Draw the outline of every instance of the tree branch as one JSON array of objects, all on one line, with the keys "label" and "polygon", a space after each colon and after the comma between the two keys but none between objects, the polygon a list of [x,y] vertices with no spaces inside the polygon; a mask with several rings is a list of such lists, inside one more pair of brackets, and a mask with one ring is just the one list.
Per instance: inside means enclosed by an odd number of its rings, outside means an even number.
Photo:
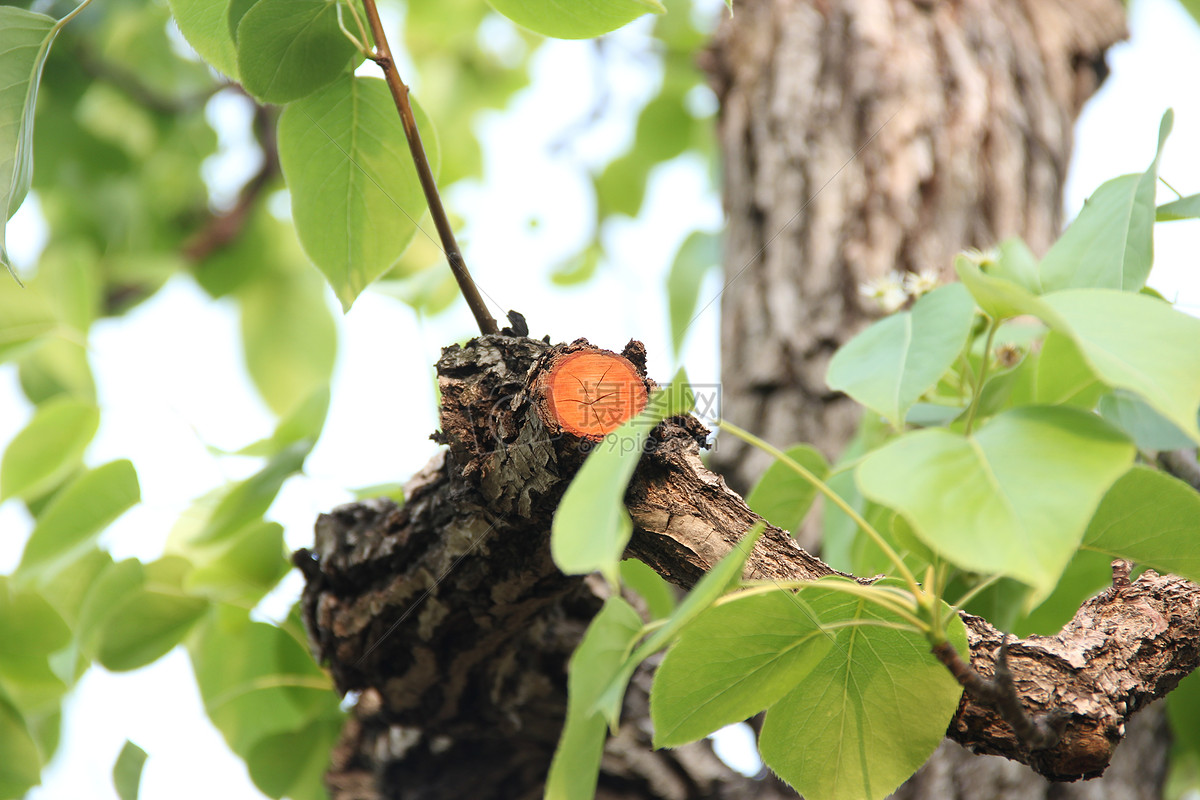
[{"label": "tree branch", "polygon": [[[340,691],[362,691],[387,719],[421,741],[371,769],[422,769],[440,735],[457,742],[481,728],[496,731],[480,751],[495,754],[495,768],[530,792],[544,776],[565,705],[564,661],[603,596],[603,585],[559,574],[548,554],[552,513],[586,453],[577,439],[549,435],[535,394],[541,372],[553,359],[591,347],[584,341],[554,347],[529,339],[487,336],[445,349],[438,365],[443,429],[434,437],[448,449],[410,484],[403,509],[379,502],[346,506],[318,521],[315,549],[296,554],[305,577],[304,614],[316,652],[328,663]],[[968,636],[970,668],[981,680],[1013,686],[1013,700],[1029,720],[1048,719],[1062,730],[1057,742],[1017,733],[991,703],[964,695],[947,735],[975,752],[1007,756],[1061,782],[1103,773],[1132,713],[1170,690],[1200,662],[1200,586],[1147,570],[1137,581],[1115,586],[1085,603],[1059,634],[1008,641],[1004,660],[1012,677],[996,673],[1006,636],[981,618],[962,613]],[[703,430],[691,417],[670,419],[657,428],[625,497],[635,529],[628,551],[677,584],[688,588],[731,548],[759,517],[697,458]],[[834,571],[798,546],[786,532],[769,526],[747,563],[747,578],[807,581]],[[641,370],[645,360],[639,344],[624,353]],[[472,787],[478,797],[519,796]],[[358,749],[355,764],[375,758]],[[530,768],[515,778],[518,763]]]}]

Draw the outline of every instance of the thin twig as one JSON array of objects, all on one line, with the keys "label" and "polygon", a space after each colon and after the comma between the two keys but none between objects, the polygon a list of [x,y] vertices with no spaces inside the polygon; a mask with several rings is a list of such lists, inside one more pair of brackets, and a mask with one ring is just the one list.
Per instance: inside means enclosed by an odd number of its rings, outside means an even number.
[{"label": "thin twig", "polygon": [[1157,460],[1160,466],[1169,474],[1186,482],[1200,492],[1200,464],[1198,464],[1194,449],[1185,450],[1163,451],[1158,453]]},{"label": "thin twig", "polygon": [[436,182],[422,144],[408,96],[409,88],[400,78],[393,59],[374,0],[362,0],[375,43],[376,49],[372,59],[382,70],[397,107],[415,166],[434,222],[450,267],[459,287],[483,334],[495,334],[499,332],[496,321],[489,312],[466,266],[440,198]]},{"label": "thin twig", "polygon": [[279,174],[278,150],[276,145],[274,114],[266,108],[256,104],[254,115],[254,130],[263,154],[263,162],[256,174],[243,186],[235,206],[227,212],[212,216],[207,224],[184,244],[183,253],[191,261],[199,264],[209,256],[229,245],[239,236],[263,192]]},{"label": "thin twig", "polygon": [[1032,750],[1045,750],[1059,743],[1069,717],[1059,708],[1035,717],[1029,715],[1021,704],[1008,662],[1007,638],[1001,644],[994,666],[994,677],[990,680],[983,677],[969,664],[962,659],[952,644],[944,641],[932,648],[933,654],[938,658],[965,690],[979,701],[994,708],[1013,730],[1019,741]]}]

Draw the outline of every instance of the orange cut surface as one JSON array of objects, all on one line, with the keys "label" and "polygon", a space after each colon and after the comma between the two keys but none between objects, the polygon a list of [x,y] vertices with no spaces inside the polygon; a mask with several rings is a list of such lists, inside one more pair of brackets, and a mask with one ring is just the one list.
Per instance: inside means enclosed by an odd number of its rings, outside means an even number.
[{"label": "orange cut surface", "polygon": [[595,439],[602,438],[641,411],[648,399],[643,380],[631,363],[623,357],[610,354],[585,352],[570,354],[559,360],[551,370],[548,383],[548,401],[563,429],[577,436]]}]

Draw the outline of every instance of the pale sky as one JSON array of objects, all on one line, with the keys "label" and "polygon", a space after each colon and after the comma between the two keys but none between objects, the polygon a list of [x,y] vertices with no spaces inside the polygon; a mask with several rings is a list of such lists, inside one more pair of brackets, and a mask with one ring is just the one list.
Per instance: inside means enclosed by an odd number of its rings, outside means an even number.
[{"label": "pale sky", "polygon": [[[486,147],[486,178],[451,192],[454,206],[467,222],[463,235],[468,262],[484,292],[499,303],[496,316],[513,307],[527,315],[532,333],[563,341],[585,336],[601,346],[618,349],[632,336],[647,343],[652,375],[665,379],[673,372],[663,281],[677,243],[695,226],[714,230],[722,223],[719,199],[707,192],[703,165],[685,160],[660,169],[648,191],[645,219],[616,224],[603,233],[613,259],[589,285],[563,292],[544,280],[554,266],[585,241],[594,210],[571,155],[547,156],[547,144],[591,110],[589,44],[554,41],[534,59],[534,84],[506,112],[485,114],[476,128]],[[228,301],[212,302],[187,279],[178,277],[153,300],[120,319],[98,322],[93,329],[91,357],[103,410],[102,427],[86,458],[90,465],[130,457],[138,469],[144,502],[117,522],[102,540],[115,557],[155,558],[170,527],[194,497],[258,468],[252,459],[217,459],[206,446],[234,449],[269,433],[274,424],[242,370],[236,309]],[[288,482],[268,515],[284,525],[291,548],[309,545],[316,515],[350,499],[347,488],[407,479],[436,449],[427,437],[436,426],[431,369],[441,346],[471,335],[474,322],[461,302],[440,317],[422,322],[400,302],[367,292],[341,322],[340,354],[329,421],[303,475]],[[261,797],[203,713],[185,653],[178,649],[154,665],[118,676],[94,667],[68,700],[62,747],[32,800],[114,799],[110,769],[126,737],[150,752],[142,783],[144,800]],[[1183,194],[1200,192],[1200,102],[1193,78],[1200,73],[1200,28],[1171,0],[1133,0],[1133,40],[1110,52],[1111,75],[1080,121],[1066,204],[1069,217],[1104,179],[1145,169],[1153,156],[1159,118],[1167,106],[1175,107],[1176,124],[1159,172]],[[1200,271],[1195,243],[1200,223],[1180,222],[1156,227],[1157,260],[1150,283],[1191,313],[1200,314]],[[616,63],[605,74],[615,106],[602,125],[575,149],[601,161],[628,142],[627,120],[654,86],[628,63]],[[715,382],[718,376],[717,303],[694,323],[684,360],[694,382]],[[0,505],[0,573],[15,567],[31,523],[17,501]],[[11,365],[0,367],[0,445],[6,443],[30,417]],[[19,266],[32,264],[40,246],[35,200],[10,223],[11,247]],[[278,617],[296,597],[301,583],[294,572],[264,604],[263,617]],[[215,174],[253,169],[236,137],[226,136],[228,151]],[[237,102],[220,99],[211,110],[217,119],[237,120]],[[635,50],[645,24],[620,32]],[[720,289],[714,275],[700,294],[703,305]],[[1160,202],[1174,197],[1162,188]]]}]

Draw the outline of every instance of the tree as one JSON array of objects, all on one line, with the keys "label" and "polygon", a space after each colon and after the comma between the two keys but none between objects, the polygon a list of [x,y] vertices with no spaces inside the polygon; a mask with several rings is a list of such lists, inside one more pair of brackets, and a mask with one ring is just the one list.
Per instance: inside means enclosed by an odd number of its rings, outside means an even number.
[{"label": "tree", "polygon": [[[914,752],[855,772],[864,792],[885,791],[913,770],[953,716],[965,741],[1033,763],[1056,778],[1103,768],[1112,744],[1089,751],[1085,734],[1121,721],[1193,667],[1194,585],[1114,571],[1114,589],[1084,608],[1080,620],[1112,614],[1110,636],[1145,622],[1144,605],[1173,622],[1151,634],[1169,657],[1148,669],[1138,652],[1121,652],[1109,667],[1135,684],[1061,730],[1048,699],[1027,692],[1033,719],[1004,710],[1005,682],[980,685],[947,646],[966,654],[965,632],[929,595],[950,573],[908,584],[915,606],[887,585],[827,581],[789,592],[742,591],[707,609],[746,565],[749,577],[814,580],[831,572],[775,526],[752,552],[736,545],[757,517],[718,484],[694,457],[702,430],[679,415],[688,404],[685,391],[656,395],[639,418],[585,460],[579,431],[556,435],[563,419],[552,395],[525,384],[581,352],[602,357],[585,345],[549,346],[521,336],[521,318],[510,317],[510,334],[447,350],[439,363],[446,457],[423,471],[405,490],[403,507],[382,499],[340,509],[318,522],[316,546],[296,555],[308,583],[301,607],[277,627],[246,613],[278,581],[284,570],[280,527],[263,519],[283,481],[301,469],[325,418],[332,361],[332,327],[317,282],[291,240],[290,228],[265,213],[278,168],[288,178],[292,215],[306,254],[321,267],[345,308],[372,279],[409,277],[408,298],[423,309],[445,302],[446,288],[420,284],[434,252],[408,246],[417,225],[395,224],[395,205],[414,215],[422,194],[382,82],[351,77],[374,5],[351,14],[351,6],[273,1],[229,5],[177,2],[173,8],[186,38],[211,63],[263,100],[289,104],[278,121],[279,162],[273,156],[273,110],[259,106],[255,119],[267,158],[228,211],[207,215],[194,171],[169,169],[213,148],[196,99],[213,90],[212,77],[170,52],[160,26],[166,11],[118,6],[50,51],[36,128],[40,185],[55,237],[25,293],[5,287],[6,356],[18,359],[24,393],[39,406],[30,423],[5,451],[3,495],[21,498],[38,521],[15,573],[7,583],[12,649],[19,661],[4,663],[9,781],[17,794],[54,749],[61,694],[93,660],[112,669],[132,669],[186,641],[204,702],[262,790],[304,797],[318,790],[322,758],[333,749],[329,788],[337,795],[523,796],[539,790],[566,714],[567,730],[550,784],[564,794],[587,791],[589,769],[612,796],[741,795],[769,790],[724,768],[702,744],[650,754],[646,718],[650,662],[638,662],[679,637],[656,678],[659,742],[691,739],[703,722],[734,721],[780,700],[734,696],[720,712],[680,720],[678,692],[738,684],[735,674],[696,675],[708,632],[747,628],[771,609],[803,609],[784,649],[794,655],[769,691],[786,690],[846,645],[842,632],[877,645],[858,610],[847,617],[845,596],[868,598],[880,637],[921,632],[982,699],[963,701],[944,667],[918,651],[888,668],[900,686],[926,701],[899,709]],[[936,553],[952,563],[1007,576],[985,597],[993,606],[1016,610],[1030,597],[1026,584],[1067,618],[1094,587],[1058,579],[1082,536],[1089,548],[1192,575],[1191,548],[1170,528],[1164,509],[1194,519],[1192,491],[1146,468],[1129,468],[1135,438],[1144,450],[1195,449],[1194,326],[1164,304],[1137,297],[1147,267],[1157,157],[1147,172],[1100,189],[1090,213],[1039,263],[1018,241],[956,266],[967,288],[943,286],[842,349],[829,381],[899,429],[918,399],[957,399],[970,440],[936,429],[949,418],[926,412],[910,421],[932,429],[898,436],[868,425],[859,473],[859,532],[842,532],[842,543],[865,564],[878,564],[892,549],[909,551],[884,568],[917,573]],[[242,315],[247,367],[279,423],[274,434],[241,450],[266,462],[256,474],[201,499],[171,535],[167,556],[118,561],[94,545],[104,525],[138,500],[133,468],[125,461],[81,466],[98,418],[82,336],[97,316],[116,314],[152,295],[175,269],[180,257],[213,297],[234,297]],[[1053,565],[1003,552],[979,567],[981,540],[955,548],[944,519],[890,477],[921,461],[923,446],[971,441],[1001,464],[1003,442],[1060,442],[1015,466],[1071,476],[1060,525],[1016,525],[1053,543]],[[667,49],[663,92],[641,112],[636,148],[597,176],[602,213],[640,206],[640,186],[650,166],[683,150],[703,126],[684,111],[696,77],[685,67],[701,37],[684,15],[666,15],[657,24]],[[22,134],[33,120],[24,99],[57,29],[52,20],[6,8],[6,66],[17,65],[11,129]],[[815,487],[833,494],[818,452],[799,449],[783,460],[807,476],[803,482],[770,472],[750,500],[771,522],[799,521]],[[424,137],[444,184],[471,172],[478,148],[463,121],[472,105],[423,96],[441,137]],[[406,30],[412,53],[450,51],[484,11],[474,3],[448,29],[443,6],[409,8]],[[1069,408],[1025,408],[1040,396],[1027,384],[1039,364],[1051,376],[1077,374],[1109,421]],[[560,12],[528,16],[530,6],[496,3],[519,22],[558,35],[592,35],[644,12],[631,2],[619,20]],[[1052,330],[1041,349],[992,355],[1002,320],[1019,311],[1040,318]],[[598,571],[640,588],[651,613],[667,620],[627,660],[643,619],[602,583],[565,574]],[[673,279],[677,341],[696,305],[694,287],[705,238],[690,239]],[[930,361],[909,372],[878,356],[900,325],[929,341]],[[621,525],[623,497],[636,529],[630,551],[680,585],[697,587],[674,612],[658,577],[634,566],[617,567],[629,531]],[[519,79],[488,81],[465,46],[448,79],[499,102]],[[1028,642],[1012,647],[1012,670],[1021,679],[1039,673],[1078,712],[1067,685]],[[772,767],[816,796],[833,790],[763,732]],[[971,622],[971,661],[987,675],[1003,641],[995,627]],[[335,686],[361,693],[347,723],[327,677],[304,653],[301,618]],[[1129,248],[1106,248],[1082,284],[1072,284],[1082,250],[1120,230]],[[1137,358],[1105,339],[1096,319],[1131,319]],[[1148,548],[1114,521],[1137,511],[1140,529],[1163,533],[1168,547]],[[881,400],[870,379],[880,373],[917,390]],[[599,763],[605,723],[624,704],[624,720]],[[911,470],[936,486],[954,486],[961,476]],[[1160,216],[1194,214],[1193,197],[1159,210]],[[130,191],[129,176],[161,184],[152,196]],[[622,358],[644,373],[645,352],[632,344]],[[142,203],[132,221],[113,200],[132,196]],[[137,750],[119,764],[123,782],[137,772]],[[20,166],[30,150],[19,136],[9,140]],[[599,242],[567,281],[595,265]],[[1081,286],[1075,307],[1053,290]],[[1142,357],[1148,337],[1167,366]],[[1043,495],[1017,480],[1036,508]],[[1118,295],[1096,293],[1116,276]]]}]

